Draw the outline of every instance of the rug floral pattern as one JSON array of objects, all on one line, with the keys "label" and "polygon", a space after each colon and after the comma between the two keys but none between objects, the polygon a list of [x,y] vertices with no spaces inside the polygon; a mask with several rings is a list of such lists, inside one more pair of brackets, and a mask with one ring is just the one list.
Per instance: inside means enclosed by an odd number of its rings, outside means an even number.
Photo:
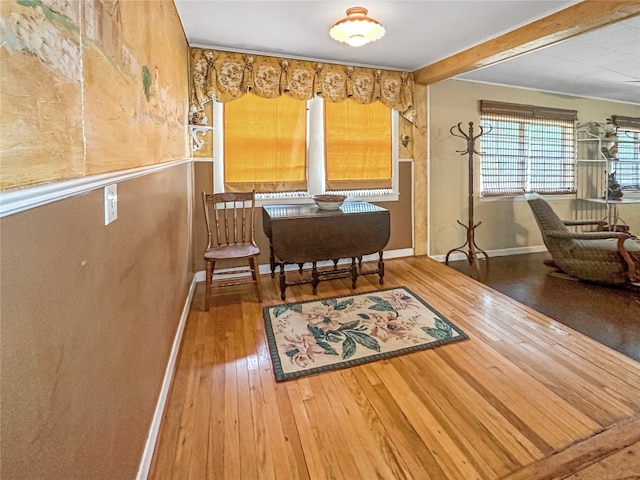
[{"label": "rug floral pattern", "polygon": [[468,338],[462,331],[406,287],[395,287],[390,289],[306,302],[276,305],[264,308],[264,320],[276,377],[278,381],[350,366],[412,352]]}]

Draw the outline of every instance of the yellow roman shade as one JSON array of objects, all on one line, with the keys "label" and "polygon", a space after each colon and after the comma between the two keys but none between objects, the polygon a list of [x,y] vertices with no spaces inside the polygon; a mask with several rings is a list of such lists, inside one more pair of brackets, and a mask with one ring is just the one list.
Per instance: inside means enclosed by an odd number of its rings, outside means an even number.
[{"label": "yellow roman shade", "polygon": [[238,99],[224,104],[224,175],[225,191],[249,191],[254,189],[262,193],[269,192],[306,190],[306,104],[286,96],[270,100],[251,95],[246,95]]},{"label": "yellow roman shade", "polygon": [[326,184],[327,190],[350,190],[391,188],[392,167],[391,110],[378,102],[366,105],[345,101],[340,103],[325,103],[325,138]]}]

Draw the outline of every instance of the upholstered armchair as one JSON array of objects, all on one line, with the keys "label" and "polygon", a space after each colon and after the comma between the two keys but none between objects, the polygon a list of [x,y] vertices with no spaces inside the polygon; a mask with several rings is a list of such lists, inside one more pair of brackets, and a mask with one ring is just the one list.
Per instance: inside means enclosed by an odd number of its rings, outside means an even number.
[{"label": "upholstered armchair", "polygon": [[628,234],[620,232],[597,231],[587,232],[571,232],[568,226],[595,225],[601,222],[592,220],[561,220],[546,201],[538,194],[532,193],[525,196],[541,232],[545,244],[555,265],[563,272],[581,280],[605,284],[622,285],[631,282],[640,282],[640,243]]}]

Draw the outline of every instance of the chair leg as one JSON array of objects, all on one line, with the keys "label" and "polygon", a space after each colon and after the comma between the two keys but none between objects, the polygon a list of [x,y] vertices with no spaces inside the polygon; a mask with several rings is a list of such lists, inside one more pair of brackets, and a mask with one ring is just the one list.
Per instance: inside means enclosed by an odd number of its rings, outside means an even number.
[{"label": "chair leg", "polygon": [[209,260],[206,263],[206,272],[205,291],[204,310],[209,312],[209,299],[212,280],[213,274],[214,262]]},{"label": "chair leg", "polygon": [[260,281],[259,270],[259,265],[257,257],[253,257],[249,259],[249,262],[253,278],[256,284],[258,296],[258,299],[261,304],[262,301]]}]

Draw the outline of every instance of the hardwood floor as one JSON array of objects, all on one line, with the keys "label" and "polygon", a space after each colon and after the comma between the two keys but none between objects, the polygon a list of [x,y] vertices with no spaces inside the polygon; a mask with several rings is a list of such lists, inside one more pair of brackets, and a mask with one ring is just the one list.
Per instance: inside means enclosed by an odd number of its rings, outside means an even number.
[{"label": "hardwood floor", "polygon": [[[185,330],[174,380],[149,477],[153,479],[426,479],[470,480],[475,479],[631,479],[635,476],[577,476],[606,464],[607,475],[622,472],[640,458],[640,364],[635,361],[425,256],[386,261],[385,286],[378,286],[373,276],[358,279],[357,293],[397,285],[407,286],[468,334],[469,340],[360,366],[279,383],[275,383],[262,321],[262,306],[280,303],[276,279],[262,276],[264,304],[257,304],[252,286],[230,288],[212,297],[210,312],[201,312],[203,285],[198,290]],[[318,298],[352,293],[349,280],[333,280],[319,285]],[[309,284],[288,289],[287,301],[313,300]]]}]

